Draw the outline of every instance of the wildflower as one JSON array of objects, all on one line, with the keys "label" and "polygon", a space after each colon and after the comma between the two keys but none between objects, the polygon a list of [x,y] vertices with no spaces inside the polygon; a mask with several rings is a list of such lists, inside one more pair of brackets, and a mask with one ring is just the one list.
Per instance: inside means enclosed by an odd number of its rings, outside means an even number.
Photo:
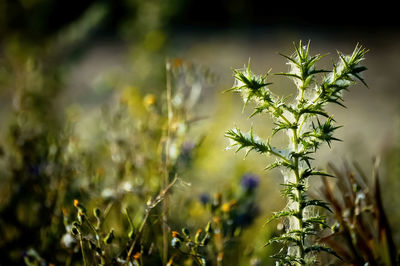
[{"label": "wildflower", "polygon": [[136,260],[138,260],[140,258],[142,254],[140,252],[136,252],[138,253],[134,254],[133,258]]},{"label": "wildflower", "polygon": [[204,205],[208,204],[210,201],[210,195],[207,193],[202,193],[199,197],[201,203]]},{"label": "wildflower", "polygon": [[179,233],[180,232],[174,231],[172,231],[172,237],[175,238],[182,240],[183,240]]},{"label": "wildflower", "polygon": [[152,107],[156,102],[156,96],[153,94],[148,94],[144,97],[143,102],[145,107],[148,108]]},{"label": "wildflower", "polygon": [[232,200],[232,201],[222,204],[222,207],[221,208],[223,212],[230,212],[232,209],[233,208],[237,206],[237,202],[236,200]]},{"label": "wildflower", "polygon": [[223,212],[229,212],[231,210],[231,206],[230,203],[224,203],[221,208]]},{"label": "wildflower", "polygon": [[256,175],[249,173],[242,175],[241,184],[241,186],[245,189],[249,191],[253,190],[258,187],[259,183],[259,179]]}]

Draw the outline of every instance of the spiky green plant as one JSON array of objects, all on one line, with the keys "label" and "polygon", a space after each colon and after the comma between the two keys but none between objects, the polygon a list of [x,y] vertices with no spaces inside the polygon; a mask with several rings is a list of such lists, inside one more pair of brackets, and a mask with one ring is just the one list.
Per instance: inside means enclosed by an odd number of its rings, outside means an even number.
[{"label": "spiky green plant", "polygon": [[[246,134],[237,128],[227,131],[226,135],[238,151],[244,149],[248,152],[253,151],[275,157],[275,162],[267,166],[267,169],[281,168],[284,180],[282,193],[287,199],[288,203],[285,209],[274,214],[267,222],[280,218],[286,219],[288,225],[285,232],[281,235],[270,239],[266,245],[274,243],[280,243],[287,247],[274,256],[279,265],[304,265],[315,262],[315,253],[323,251],[336,255],[331,249],[316,242],[314,237],[319,230],[327,226],[324,216],[317,214],[314,208],[319,207],[330,210],[328,204],[323,201],[315,199],[309,199],[307,192],[308,188],[308,179],[313,176],[330,176],[325,172],[316,170],[311,163],[313,156],[325,141],[330,147],[332,141],[339,140],[334,135],[335,130],[340,127],[334,125],[335,119],[326,111],[326,107],[330,102],[343,106],[343,92],[353,85],[357,79],[366,84],[360,75],[366,68],[360,65],[367,51],[358,44],[351,55],[345,55],[338,51],[339,63],[333,63],[333,71],[328,71],[316,68],[316,63],[324,56],[320,55],[311,56],[309,52],[309,43],[304,46],[301,42],[295,46],[295,51],[291,56],[281,55],[287,59],[289,67],[289,72],[276,74],[288,77],[293,80],[297,88],[297,97],[291,102],[286,98],[279,98],[270,91],[269,87],[271,83],[267,82],[268,73],[262,76],[252,73],[249,65],[243,69],[234,70],[235,84],[230,90],[241,94],[245,105],[252,101],[255,105],[253,116],[257,114],[268,113],[272,116],[275,125],[272,136],[279,132],[283,131],[287,133],[289,144],[286,148],[278,149],[270,144],[270,138],[264,140],[253,133],[252,129]],[[321,79],[316,79],[321,74]]]}]

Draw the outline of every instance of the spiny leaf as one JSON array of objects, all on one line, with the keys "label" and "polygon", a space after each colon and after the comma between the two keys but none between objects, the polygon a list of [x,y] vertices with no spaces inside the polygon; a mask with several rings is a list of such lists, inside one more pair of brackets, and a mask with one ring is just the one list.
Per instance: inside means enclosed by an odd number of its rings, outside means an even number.
[{"label": "spiny leaf", "polygon": [[273,258],[279,260],[279,264],[277,265],[286,265],[293,266],[298,264],[303,265],[307,264],[306,263],[304,259],[291,255],[284,255],[277,254],[270,256]]},{"label": "spiny leaf", "polygon": [[307,107],[309,108],[302,109],[300,110],[299,115],[306,114],[316,115],[320,115],[328,118],[329,116],[330,115],[326,112],[322,110],[314,109],[310,109],[313,107]]},{"label": "spiny leaf", "polygon": [[283,161],[278,161],[269,165],[263,169],[266,170],[271,170],[278,167],[285,167],[293,170],[295,167],[291,161],[287,161],[281,160]]},{"label": "spiny leaf", "polygon": [[300,176],[302,180],[303,179],[308,178],[308,177],[313,176],[322,176],[335,177],[325,172],[321,171],[314,171],[313,169],[309,168],[307,169],[306,169],[302,172]]},{"label": "spiny leaf", "polygon": [[275,122],[276,127],[273,129],[272,136],[273,136],[280,131],[283,130],[295,129],[299,126],[298,125],[293,123],[279,122]]},{"label": "spiny leaf", "polygon": [[276,237],[271,238],[264,246],[264,247],[274,243],[279,243],[288,244],[292,243],[293,244],[299,245],[301,241],[297,238],[287,234],[283,234],[283,235]]},{"label": "spiny leaf", "polygon": [[288,76],[288,77],[297,78],[297,79],[302,80],[302,77],[298,76],[297,74],[291,73],[286,73],[282,72],[280,73],[275,73],[275,75]]},{"label": "spiny leaf", "polygon": [[269,224],[270,222],[279,218],[293,216],[297,217],[298,215],[298,211],[294,210],[290,210],[292,211],[282,211],[274,213],[274,215],[270,218],[267,220],[265,224]]},{"label": "spiny leaf", "polygon": [[332,212],[333,211],[329,208],[329,204],[321,200],[316,200],[317,199],[313,200],[309,200],[302,203],[303,207],[312,206],[316,206],[324,208],[330,212]]},{"label": "spiny leaf", "polygon": [[270,151],[271,149],[270,145],[267,143],[263,143],[259,138],[255,139],[251,129],[250,133],[245,134],[243,133],[238,129],[233,129],[228,131],[225,135],[227,137],[231,139],[235,142],[232,146],[238,146],[237,152],[245,148],[249,148],[250,150],[254,150],[260,153],[266,153]]},{"label": "spiny leaf", "polygon": [[317,216],[315,217],[311,217],[303,220],[303,225],[306,227],[313,225],[313,224],[317,224],[323,226],[324,228],[328,228],[329,226],[327,225],[325,217],[321,216]]},{"label": "spiny leaf", "polygon": [[314,251],[319,252],[323,251],[326,252],[331,253],[329,254],[333,255],[342,261],[344,260],[335,252],[330,248],[328,247],[317,245],[312,245],[314,246],[307,247],[304,251],[306,254]]}]

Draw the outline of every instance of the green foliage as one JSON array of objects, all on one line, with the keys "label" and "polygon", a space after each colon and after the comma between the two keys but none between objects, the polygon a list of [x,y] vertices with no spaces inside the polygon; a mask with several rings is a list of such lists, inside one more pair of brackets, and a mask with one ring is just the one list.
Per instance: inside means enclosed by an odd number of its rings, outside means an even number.
[{"label": "green foliage", "polygon": [[[273,130],[273,135],[281,131],[287,133],[289,145],[286,149],[278,149],[271,146],[269,140],[264,140],[254,135],[252,130],[247,134],[243,133],[238,129],[229,130],[225,135],[232,141],[231,146],[238,146],[237,150],[246,149],[248,153],[253,150],[261,154],[271,155],[276,158],[275,162],[265,168],[270,169],[280,167],[284,176],[284,187],[282,194],[288,199],[288,204],[285,210],[275,213],[269,221],[284,217],[289,225],[285,233],[268,241],[267,245],[274,243],[280,243],[287,247],[286,255],[283,250],[275,257],[281,265],[304,264],[311,263],[314,259],[310,254],[322,251],[326,251],[336,255],[330,249],[314,244],[313,236],[318,233],[320,227],[324,228],[328,227],[324,216],[314,213],[314,207],[319,207],[330,210],[329,205],[321,200],[308,199],[307,193],[309,176],[328,176],[328,174],[314,169],[311,163],[313,156],[324,142],[331,146],[332,141],[339,141],[333,134],[341,126],[334,126],[334,118],[326,111],[326,107],[330,102],[343,106],[343,92],[358,79],[365,84],[361,74],[366,68],[359,65],[368,51],[357,45],[352,54],[347,56],[338,51],[339,63],[333,63],[333,70],[329,71],[316,68],[316,64],[323,56],[319,55],[311,56],[309,50],[309,43],[304,46],[301,42],[295,46],[295,52],[290,56],[283,55],[287,60],[290,67],[289,72],[276,74],[291,78],[297,87],[297,96],[291,104],[287,98],[279,98],[270,91],[269,87],[271,83],[267,82],[267,75],[259,76],[252,73],[249,66],[240,70],[234,70],[233,76],[235,80],[234,86],[230,90],[241,94],[246,106],[251,101],[255,106],[253,115],[265,113],[269,113],[272,117],[276,126]],[[317,80],[317,75],[323,75],[321,81]],[[325,119],[324,123],[319,119]]]}]

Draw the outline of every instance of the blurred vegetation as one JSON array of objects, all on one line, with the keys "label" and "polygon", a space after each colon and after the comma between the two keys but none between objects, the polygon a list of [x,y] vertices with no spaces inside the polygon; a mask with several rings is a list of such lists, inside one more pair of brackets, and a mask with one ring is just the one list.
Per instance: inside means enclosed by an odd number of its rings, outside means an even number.
[{"label": "blurred vegetation", "polygon": [[[205,260],[212,265],[270,265],[273,261],[268,257],[275,251],[263,246],[269,237],[278,234],[276,224],[262,227],[269,212],[282,206],[273,173],[263,172],[264,163],[250,155],[246,162],[223,150],[222,135],[236,114],[232,107],[235,103],[230,96],[210,95],[207,88],[217,88],[218,78],[209,69],[175,58],[168,59],[167,50],[174,27],[189,29],[197,25],[211,27],[252,25],[266,20],[260,11],[269,4],[259,1],[241,1],[199,2],[184,0],[53,1],[47,0],[0,0],[0,120],[2,124],[0,132],[0,265],[7,265],[64,265],[125,264],[128,256],[132,265],[159,265],[163,262],[178,265],[195,265]],[[92,106],[64,98],[70,74],[84,54],[97,40],[116,40],[126,43],[126,65],[99,78],[91,87],[102,97]],[[392,147],[383,160],[392,184],[398,184],[399,147]],[[270,20],[288,24],[299,16],[278,17],[271,9]],[[381,200],[394,209],[395,196],[388,200],[384,194]],[[393,227],[393,239],[398,244],[400,232]],[[394,226],[400,218],[398,213],[388,220]],[[206,105],[213,96],[217,105]],[[389,185],[382,181],[382,188]]]}]

